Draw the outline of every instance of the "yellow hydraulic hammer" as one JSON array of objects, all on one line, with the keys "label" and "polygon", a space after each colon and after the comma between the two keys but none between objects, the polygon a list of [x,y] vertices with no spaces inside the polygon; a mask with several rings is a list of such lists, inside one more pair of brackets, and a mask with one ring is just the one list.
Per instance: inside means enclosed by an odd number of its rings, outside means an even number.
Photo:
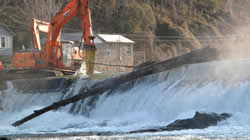
[{"label": "yellow hydraulic hammer", "polygon": [[85,59],[86,73],[87,75],[91,75],[94,74],[95,66],[96,49],[96,48],[97,47],[85,47]]}]

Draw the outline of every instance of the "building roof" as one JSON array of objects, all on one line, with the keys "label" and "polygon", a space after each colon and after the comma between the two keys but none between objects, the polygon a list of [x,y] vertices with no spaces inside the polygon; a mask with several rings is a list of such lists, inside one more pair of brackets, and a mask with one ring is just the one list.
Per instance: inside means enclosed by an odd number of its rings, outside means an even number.
[{"label": "building roof", "polygon": [[16,34],[12,32],[9,28],[4,25],[0,24],[0,35],[4,35],[13,36]]},{"label": "building roof", "polygon": [[121,35],[109,34],[98,34],[99,39],[100,38],[107,43],[121,43],[134,44],[135,42]]},{"label": "building roof", "polygon": [[[62,33],[61,36],[61,40],[64,40],[77,41],[81,40],[82,36],[82,32],[76,32],[74,33]],[[100,38],[96,37],[94,41],[96,45],[97,44],[101,44],[104,43]]]},{"label": "building roof", "polygon": [[[95,43],[95,44],[110,43],[119,43],[134,44],[135,42],[121,35],[107,34],[97,34],[95,40],[94,39]],[[82,32],[76,32],[74,33],[62,33],[61,38],[61,40],[69,40],[74,41],[81,40],[82,36]]]}]

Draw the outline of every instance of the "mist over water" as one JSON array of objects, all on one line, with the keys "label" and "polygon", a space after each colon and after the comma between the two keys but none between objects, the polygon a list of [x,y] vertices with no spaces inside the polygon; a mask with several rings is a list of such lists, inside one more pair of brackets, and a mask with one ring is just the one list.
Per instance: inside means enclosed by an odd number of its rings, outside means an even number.
[{"label": "mist over water", "polygon": [[[10,124],[19,119],[29,114],[34,110],[39,109],[61,99],[76,94],[82,86],[88,84],[83,80],[78,81],[67,93],[58,92],[52,93],[35,93],[25,94],[17,93],[11,83],[8,83],[8,89],[0,94],[1,103],[5,111],[0,113],[0,135],[19,134],[67,133],[82,132],[127,132],[140,129],[155,128],[153,127],[165,126],[177,119],[184,119],[193,117],[195,111],[223,113],[232,113],[233,117],[218,124],[220,125],[201,130],[191,130],[167,132],[158,133],[149,135],[162,136],[185,136],[189,135],[211,137],[227,137],[232,138],[239,137],[250,138],[250,96],[249,92],[250,88],[250,60],[240,60],[187,65],[170,71],[146,77],[127,84],[120,88],[107,93],[94,99],[89,99],[67,106],[56,111],[45,114],[17,128],[12,127]],[[137,134],[140,135],[146,136],[149,134]]]}]

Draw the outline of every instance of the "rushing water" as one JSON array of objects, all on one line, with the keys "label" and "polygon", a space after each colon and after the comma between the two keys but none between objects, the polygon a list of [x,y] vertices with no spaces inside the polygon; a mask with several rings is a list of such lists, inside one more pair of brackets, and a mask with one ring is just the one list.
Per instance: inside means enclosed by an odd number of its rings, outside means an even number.
[{"label": "rushing water", "polygon": [[[98,97],[92,98],[67,106],[56,111],[45,114],[17,128],[12,127],[10,124],[19,119],[29,114],[34,110],[39,109],[54,102],[78,93],[79,89],[84,85],[89,87],[89,81],[81,80],[76,83],[72,87],[66,94],[60,91],[51,93],[37,93],[23,94],[16,92],[15,88],[9,81],[7,90],[0,93],[1,105],[5,111],[0,113],[0,135],[33,134],[67,134],[87,132],[111,132],[120,136],[110,136],[114,138],[140,138],[145,137],[155,139],[176,137],[183,138],[197,137],[216,138],[250,138],[250,75],[250,60],[238,60],[236,61],[230,61],[188,65],[169,71],[146,77],[130,83],[118,89],[108,92],[104,95]],[[192,130],[165,132],[151,134],[147,133],[145,134],[127,135],[126,132],[142,129],[165,126],[177,119],[183,119],[192,117],[196,111],[223,113],[221,112],[233,113],[233,117],[214,126],[203,130]],[[77,137],[72,137],[72,139],[77,139]]]}]

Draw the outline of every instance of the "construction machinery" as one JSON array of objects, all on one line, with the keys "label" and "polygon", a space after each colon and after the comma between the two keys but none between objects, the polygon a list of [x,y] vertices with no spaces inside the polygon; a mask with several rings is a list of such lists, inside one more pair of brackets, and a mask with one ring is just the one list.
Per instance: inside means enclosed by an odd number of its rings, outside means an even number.
[{"label": "construction machinery", "polygon": [[[40,69],[62,71],[76,71],[75,63],[84,56],[86,68],[86,73],[89,75],[93,74],[94,70],[95,57],[96,53],[96,48],[94,42],[95,37],[93,34],[92,29],[91,16],[89,4],[89,0],[71,0],[62,11],[52,18],[51,22],[46,22],[35,19],[32,19],[31,24],[31,29],[33,36],[33,46],[32,50],[23,50],[19,52],[14,54],[13,61],[13,66],[19,69]],[[84,49],[85,55],[81,54],[83,51],[73,46],[72,42],[68,41],[60,41],[61,32],[64,25],[70,21],[73,17],[79,15],[81,21],[82,33],[82,40],[84,40]],[[45,33],[47,37],[44,47],[41,43],[40,36],[40,32]]]}]

